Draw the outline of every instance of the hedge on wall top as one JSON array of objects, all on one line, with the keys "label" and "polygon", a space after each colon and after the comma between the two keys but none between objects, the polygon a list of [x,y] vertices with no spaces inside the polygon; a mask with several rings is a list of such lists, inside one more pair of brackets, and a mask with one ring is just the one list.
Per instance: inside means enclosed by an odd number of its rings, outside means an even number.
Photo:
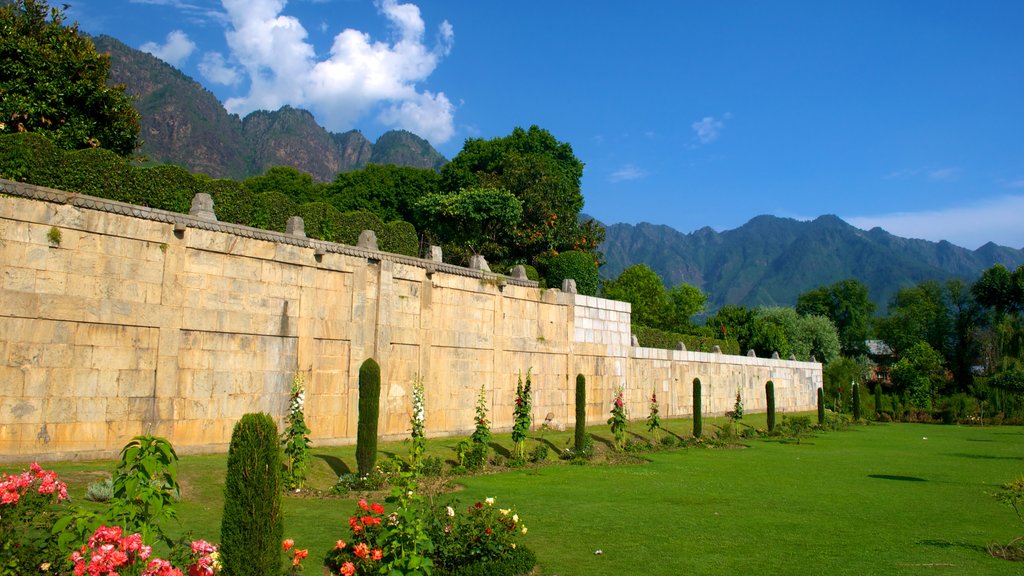
[{"label": "hedge on wall top", "polygon": [[333,242],[337,242],[342,228],[343,214],[333,206],[324,202],[308,202],[299,206],[297,215],[303,218],[306,237]]},{"label": "hedge on wall top", "polygon": [[381,250],[387,252],[415,257],[419,256],[419,242],[417,233],[415,228],[411,223],[400,220],[396,220],[386,223],[382,230],[378,232],[378,245]]},{"label": "hedge on wall top", "polygon": [[254,227],[281,232],[285,231],[288,219],[299,211],[293,199],[281,193],[272,191],[256,195],[253,199],[253,207],[250,221],[247,225]]},{"label": "hedge on wall top", "polygon": [[250,225],[254,194],[241,182],[228,179],[217,179],[204,182],[205,191],[210,194],[214,202],[214,210],[218,221],[244,225]]},{"label": "hedge on wall top", "polygon": [[142,204],[142,199],[136,178],[136,170],[129,161],[111,151],[97,148],[98,149],[85,149],[64,153],[61,158],[59,171],[52,183],[54,187],[64,190],[132,204]]},{"label": "hedge on wall top", "polygon": [[546,277],[547,285],[552,288],[561,288],[564,279],[575,279],[576,287],[579,294],[592,296],[596,295],[598,286],[598,268],[593,255],[585,252],[572,250],[560,253],[548,260]]},{"label": "hedge on wall top", "polygon": [[338,242],[353,246],[357,244],[360,235],[363,230],[373,230],[376,232],[382,230],[384,227],[382,220],[373,213],[365,211],[356,211],[352,212],[347,212],[342,215],[341,226]]},{"label": "hedge on wall top", "polygon": [[54,181],[63,153],[53,142],[37,133],[27,132],[0,135],[0,177],[15,181],[32,183],[41,186],[54,187]]},{"label": "hedge on wall top", "polygon": [[181,213],[186,213],[190,210],[192,198],[199,192],[205,192],[205,188],[194,175],[184,168],[172,165],[161,165],[148,168],[141,168],[136,171],[136,179],[140,201],[144,206]]},{"label": "hedge on wall top", "polygon": [[718,344],[723,354],[740,355],[739,345],[736,340],[721,340],[698,335],[673,333],[643,326],[634,326],[633,330],[637,337],[640,346],[647,347],[674,350],[679,342],[683,342],[689,351],[709,352]]}]

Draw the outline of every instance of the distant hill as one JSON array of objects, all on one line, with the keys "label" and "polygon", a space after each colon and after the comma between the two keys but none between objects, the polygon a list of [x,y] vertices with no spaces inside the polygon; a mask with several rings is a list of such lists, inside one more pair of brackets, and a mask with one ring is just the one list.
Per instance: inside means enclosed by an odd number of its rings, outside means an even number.
[{"label": "distant hill", "polygon": [[942,280],[958,276],[972,282],[985,269],[999,262],[1012,269],[1024,263],[1024,251],[990,244],[973,251],[947,243],[897,237],[877,227],[866,232],[830,214],[808,222],[770,216],[757,216],[737,229],[718,232],[706,227],[686,235],[668,226],[648,224],[614,224],[606,226],[606,240],[601,247],[607,262],[601,269],[602,277],[615,278],[628,266],[642,262],[655,270],[669,286],[685,282],[698,287],[709,295],[709,308],[716,309],[726,304],[750,306],[773,305],[792,306],[800,293],[850,277],[857,278],[870,288],[872,297],[881,311],[899,288],[927,280]]},{"label": "distant hill", "polygon": [[93,38],[98,50],[111,55],[111,84],[125,84],[128,93],[136,98],[135,106],[142,116],[140,137],[144,142],[140,152],[155,162],[173,164],[215,177],[243,178],[264,173],[267,168],[277,165],[291,166],[312,175],[315,181],[330,182],[340,172],[352,171],[371,163],[438,169],[447,161],[427,141],[407,131],[387,131],[373,145],[357,130],[341,134],[331,133],[318,125],[310,112],[286,106],[276,111],[256,111],[243,118],[227,112],[215,96],[190,77],[152,55],[132,48],[109,36]]}]

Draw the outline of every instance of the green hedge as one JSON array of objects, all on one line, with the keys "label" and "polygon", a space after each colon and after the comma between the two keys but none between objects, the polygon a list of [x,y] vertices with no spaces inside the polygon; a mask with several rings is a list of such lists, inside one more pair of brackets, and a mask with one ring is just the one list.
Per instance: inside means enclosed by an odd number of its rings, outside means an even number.
[{"label": "green hedge", "polygon": [[309,202],[299,206],[297,215],[303,218],[306,237],[333,242],[337,242],[342,228],[343,214],[333,206],[323,202]]},{"label": "green hedge", "polygon": [[633,326],[633,330],[636,335],[640,345],[644,347],[674,350],[681,340],[689,351],[711,352],[714,346],[718,345],[724,354],[740,355],[739,343],[735,340],[722,340],[699,335],[673,333],[643,326]]},{"label": "green hedge", "polygon": [[59,165],[64,152],[46,138],[36,133],[17,133],[13,134],[0,135],[0,177],[15,181],[26,182],[40,186],[55,187],[54,181],[59,169]]},{"label": "green hedge", "polygon": [[52,181],[52,186],[65,191],[79,193],[142,206],[143,198],[139,189],[136,170],[129,161],[111,151],[103,149],[83,149],[75,151],[62,153],[59,163],[59,168]]},{"label": "green hedge", "polygon": [[371,212],[365,211],[353,211],[344,213],[341,218],[338,242],[353,246],[357,245],[360,234],[363,230],[373,230],[376,232],[383,230],[384,226],[383,222],[378,216]]},{"label": "green hedge", "polygon": [[565,251],[550,259],[547,264],[546,281],[548,287],[561,289],[564,279],[574,279],[576,283],[577,293],[590,296],[596,295],[598,286],[598,268],[593,255],[579,251]]},{"label": "green hedge", "polygon": [[252,220],[253,202],[254,195],[243,183],[228,179],[215,179],[205,183],[206,192],[210,194],[214,202],[214,210],[218,221],[246,225]]},{"label": "green hedge", "polygon": [[399,220],[387,223],[381,230],[377,231],[379,250],[387,252],[415,257],[419,256],[419,241],[417,231],[411,223]]},{"label": "green hedge", "polygon": [[191,206],[192,199],[197,193],[206,192],[205,181],[201,181],[187,170],[181,167],[172,165],[160,165],[156,167],[136,169],[135,174],[136,190],[142,204],[149,207],[181,213],[187,213]]}]

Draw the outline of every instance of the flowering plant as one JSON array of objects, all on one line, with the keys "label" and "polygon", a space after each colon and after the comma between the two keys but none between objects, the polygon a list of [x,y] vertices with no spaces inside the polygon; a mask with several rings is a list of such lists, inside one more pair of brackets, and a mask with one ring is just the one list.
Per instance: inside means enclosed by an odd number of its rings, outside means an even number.
[{"label": "flowering plant", "polygon": [[302,572],[302,561],[308,557],[308,549],[300,549],[295,547],[294,540],[290,539],[283,540],[282,545],[285,552],[292,552],[292,558],[289,575],[294,575]]},{"label": "flowering plant", "polygon": [[[337,540],[334,548],[326,554],[324,563],[332,573],[347,576],[382,573],[386,574],[391,573],[391,566],[399,560],[400,536],[404,523],[410,521],[408,515],[400,514],[402,510],[386,515],[384,506],[377,502],[369,503],[365,499],[358,501],[356,513],[348,518],[348,523],[351,535],[348,543],[343,539]],[[416,570],[402,573],[419,574]],[[429,564],[429,559],[422,559]]]},{"label": "flowering plant", "polygon": [[116,526],[100,526],[89,538],[86,544],[71,554],[70,559],[74,576],[126,576],[130,575],[149,576],[194,576],[215,576],[220,570],[217,547],[202,540],[192,542],[188,568],[186,573],[173,566],[171,562],[158,558],[151,558],[152,548],[144,543],[141,535],[136,533],[125,536],[121,528]]},{"label": "flowering plant", "polygon": [[514,443],[514,457],[520,460],[525,459],[525,441],[532,424],[531,399],[531,377],[530,370],[528,370],[524,386],[521,372],[517,385],[514,413],[514,420],[512,434],[512,439]]},{"label": "flowering plant", "polygon": [[626,427],[628,422],[626,410],[624,404],[624,386],[620,385],[617,389],[612,405],[611,415],[607,422],[611,427],[611,431],[614,437],[614,442],[616,450],[622,450],[625,446]]},{"label": "flowering plant", "polygon": [[475,444],[487,445],[490,440],[490,434],[487,405],[486,388],[482,384],[476,406],[475,423],[475,429],[471,437],[471,441]]},{"label": "flowering plant", "polygon": [[68,499],[66,483],[59,480],[56,472],[44,470],[36,463],[32,463],[29,470],[25,470],[18,474],[0,474],[0,556],[3,560],[0,570],[0,574],[10,574],[33,573],[39,571],[40,566],[49,564],[58,557],[50,529],[55,517],[54,505]]},{"label": "flowering plant", "polygon": [[287,425],[281,437],[285,459],[283,473],[283,482],[288,489],[300,489],[304,483],[310,458],[309,449],[312,444],[308,436],[311,431],[305,422],[304,415],[304,377],[300,374],[296,374],[292,383],[289,411],[286,417]]},{"label": "flowering plant", "polygon": [[504,509],[495,506],[496,498],[487,498],[482,502],[477,502],[467,507],[465,514],[457,514],[453,505],[436,509],[431,527],[431,536],[435,545],[435,566],[454,572],[460,567],[508,557],[518,546],[516,539],[520,534],[526,534],[528,529],[513,508]]},{"label": "flowering plant", "polygon": [[412,448],[411,459],[414,465],[419,459],[425,451],[426,446],[425,431],[425,409],[424,386],[422,380],[418,379],[413,383],[412,390],[412,414],[410,420],[412,428]]},{"label": "flowering plant", "polygon": [[199,540],[191,542],[190,549],[189,563],[187,571],[188,576],[213,576],[220,572],[221,568],[219,557],[218,547],[204,540]]},{"label": "flowering plant", "polygon": [[660,437],[661,423],[659,411],[659,404],[656,397],[656,391],[652,393],[650,401],[650,412],[647,419],[648,427],[648,431],[652,433],[655,443],[659,441]]}]

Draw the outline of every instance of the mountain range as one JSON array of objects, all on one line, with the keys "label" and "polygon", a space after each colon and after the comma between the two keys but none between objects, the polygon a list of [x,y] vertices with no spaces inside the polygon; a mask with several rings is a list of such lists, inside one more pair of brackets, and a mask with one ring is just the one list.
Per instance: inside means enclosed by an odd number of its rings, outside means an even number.
[{"label": "mountain range", "polygon": [[859,229],[832,215],[825,215],[809,222],[771,216],[758,216],[736,229],[718,232],[706,227],[687,235],[667,226],[646,223],[606,225],[606,241],[601,246],[607,263],[601,268],[601,277],[614,278],[630,265],[643,263],[655,270],[670,287],[684,282],[697,287],[708,294],[708,308],[714,310],[726,304],[792,306],[800,293],[852,277],[868,285],[872,299],[882,311],[899,288],[925,281],[959,278],[972,282],[987,268],[999,262],[1012,270],[1024,263],[1024,251],[988,243],[974,251],[948,243],[898,237],[876,227],[867,231]]},{"label": "mountain range", "polygon": [[152,55],[132,48],[109,36],[92,38],[98,51],[109,53],[111,60],[110,83],[125,85],[141,115],[141,154],[153,162],[174,164],[208,176],[240,179],[261,174],[274,165],[288,165],[310,174],[317,182],[331,182],[339,172],[351,171],[372,163],[438,169],[447,161],[427,141],[407,131],[387,131],[373,144],[356,129],[340,134],[329,132],[318,124],[310,112],[286,106],[276,111],[255,111],[244,117],[228,113],[216,97],[190,77]]},{"label": "mountain range", "polygon": [[[668,226],[644,223],[606,225],[606,240],[600,247],[607,261],[601,269],[602,278],[615,278],[628,266],[642,262],[655,270],[670,287],[685,281],[708,294],[711,311],[729,303],[749,306],[794,304],[799,293],[854,276],[867,285],[880,311],[899,288],[923,281],[959,277],[971,281],[992,264],[1001,263],[1012,269],[1024,263],[1024,251],[988,244],[972,251],[947,243],[897,237],[881,229],[859,230],[835,216],[822,216],[810,222],[760,215],[737,229],[718,232],[706,227],[686,235]],[[312,175],[319,182],[331,182],[338,173],[357,169],[371,163],[438,169],[447,161],[425,140],[407,131],[387,131],[373,144],[355,129],[338,135],[322,128],[308,111],[287,107],[274,111],[254,111],[243,118],[227,112],[214,95],[191,78],[152,55],[136,50],[109,36],[93,38],[98,50],[111,54],[111,82],[125,85],[141,115],[142,154],[154,162],[175,164],[209,176],[239,179],[264,173],[270,166],[287,165]]]}]

